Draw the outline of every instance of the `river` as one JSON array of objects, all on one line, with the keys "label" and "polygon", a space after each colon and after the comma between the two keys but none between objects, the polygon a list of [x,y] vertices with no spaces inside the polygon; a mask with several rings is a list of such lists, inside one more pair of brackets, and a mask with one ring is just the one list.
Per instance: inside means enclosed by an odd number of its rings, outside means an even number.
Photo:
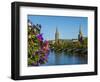
[{"label": "river", "polygon": [[56,65],[70,65],[83,64],[87,64],[87,57],[85,56],[86,57],[79,55],[81,56],[78,55],[65,53],[64,52],[62,53],[55,53],[53,50],[51,53],[51,50],[48,56],[48,62],[46,64],[42,64],[42,66]]}]

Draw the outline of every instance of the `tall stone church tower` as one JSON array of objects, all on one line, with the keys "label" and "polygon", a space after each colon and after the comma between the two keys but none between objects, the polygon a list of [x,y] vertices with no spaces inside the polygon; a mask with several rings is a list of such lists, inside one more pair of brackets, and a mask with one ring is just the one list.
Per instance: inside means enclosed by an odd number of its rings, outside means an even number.
[{"label": "tall stone church tower", "polygon": [[59,35],[58,28],[56,26],[55,38],[55,42],[58,43],[59,41]]},{"label": "tall stone church tower", "polygon": [[78,41],[82,43],[83,39],[82,27],[81,25],[80,25],[78,37]]}]

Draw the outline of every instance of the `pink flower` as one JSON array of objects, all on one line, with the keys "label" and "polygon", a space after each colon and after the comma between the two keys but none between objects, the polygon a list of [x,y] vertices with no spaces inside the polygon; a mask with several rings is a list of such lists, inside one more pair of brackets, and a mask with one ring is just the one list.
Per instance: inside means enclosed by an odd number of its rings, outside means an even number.
[{"label": "pink flower", "polygon": [[43,50],[48,51],[49,49],[49,42],[48,41],[44,41]]}]

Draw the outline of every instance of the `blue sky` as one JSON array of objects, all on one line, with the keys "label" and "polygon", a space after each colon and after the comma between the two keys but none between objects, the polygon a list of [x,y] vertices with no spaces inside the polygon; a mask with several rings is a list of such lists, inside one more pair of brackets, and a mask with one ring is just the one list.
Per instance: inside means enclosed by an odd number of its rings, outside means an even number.
[{"label": "blue sky", "polygon": [[41,33],[43,33],[43,36],[45,40],[54,40],[55,38],[55,34],[56,28],[57,26],[60,36],[59,35],[60,39],[77,39],[78,37],[79,29],[80,25],[82,26],[82,30],[84,38],[85,37],[87,37],[88,32],[87,28],[88,29],[87,25],[88,27],[88,18],[86,17],[77,17],[63,16],[50,16],[36,15],[28,15],[28,19],[34,24],[41,24],[42,28],[41,29]]}]

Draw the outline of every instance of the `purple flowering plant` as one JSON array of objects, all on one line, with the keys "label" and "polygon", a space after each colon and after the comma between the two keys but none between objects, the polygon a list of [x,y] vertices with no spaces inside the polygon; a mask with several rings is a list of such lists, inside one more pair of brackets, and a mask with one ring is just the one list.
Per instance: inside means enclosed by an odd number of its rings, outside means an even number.
[{"label": "purple flowering plant", "polygon": [[30,30],[28,27],[28,66],[38,66],[42,64],[46,64],[44,63],[48,62],[49,47],[49,45],[48,41],[43,41],[43,34],[38,33],[40,32],[36,33],[32,32],[34,31],[34,29],[32,26]]}]

